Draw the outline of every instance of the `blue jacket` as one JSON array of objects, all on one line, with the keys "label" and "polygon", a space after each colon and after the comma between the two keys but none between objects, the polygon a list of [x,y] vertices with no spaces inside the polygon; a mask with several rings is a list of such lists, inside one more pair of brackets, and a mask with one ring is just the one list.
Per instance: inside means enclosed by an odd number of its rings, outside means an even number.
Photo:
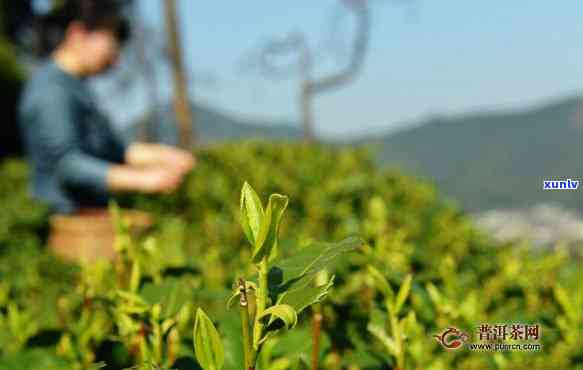
[{"label": "blue jacket", "polygon": [[112,164],[123,162],[126,146],[114,133],[107,118],[97,109],[93,96],[83,80],[65,72],[54,61],[49,61],[37,69],[27,84],[20,105],[20,124],[32,170],[32,192],[35,197],[49,204],[54,213],[72,213],[83,207],[105,207],[109,197],[106,180],[108,170]]}]

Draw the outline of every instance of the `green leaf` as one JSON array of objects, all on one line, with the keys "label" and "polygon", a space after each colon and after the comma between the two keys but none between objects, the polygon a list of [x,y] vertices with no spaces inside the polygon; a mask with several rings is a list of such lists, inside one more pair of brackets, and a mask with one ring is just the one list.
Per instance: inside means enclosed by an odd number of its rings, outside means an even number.
[{"label": "green leaf", "polygon": [[126,251],[130,248],[131,244],[131,240],[130,231],[129,225],[127,221],[123,216],[123,214],[120,208],[116,202],[111,201],[108,206],[109,206],[109,211],[112,217],[113,222],[115,230],[115,237],[114,248],[117,252],[121,252]]},{"label": "green leaf", "polygon": [[[309,285],[305,286],[301,286],[295,289],[291,289],[283,293],[280,297],[278,304],[285,304],[294,308],[298,314],[308,307],[323,300],[334,283],[334,277],[333,275],[326,284],[319,286]],[[312,276],[312,282],[313,282],[315,276]]]},{"label": "green leaf", "polygon": [[384,329],[371,323],[367,325],[367,330],[384,345],[388,352],[393,355],[397,355],[397,349],[394,339],[390,338]]},{"label": "green leaf", "polygon": [[389,318],[386,311],[381,310],[380,308],[375,305],[371,309],[369,315],[369,324],[381,328],[388,329],[388,320]]},{"label": "green leaf", "polygon": [[32,365],[34,369],[39,369],[62,370],[71,369],[71,365],[67,363],[64,359],[59,358],[55,353],[54,349],[45,348],[34,348],[11,354],[4,354],[0,358],[0,370],[17,370],[30,369]]},{"label": "green leaf", "polygon": [[559,304],[567,316],[571,321],[577,321],[578,316],[576,310],[573,305],[568,293],[560,284],[559,284],[554,287],[553,291],[555,299]]},{"label": "green leaf", "polygon": [[191,301],[193,292],[193,287],[184,280],[176,278],[166,278],[158,285],[151,283],[146,283],[140,291],[140,295],[148,304],[160,304],[162,307],[161,318],[164,319],[169,318],[175,315],[179,312],[183,305]]},{"label": "green leaf", "polygon": [[121,335],[128,335],[136,333],[140,330],[141,326],[138,322],[133,320],[128,313],[120,312],[115,315],[115,321]]},{"label": "green leaf", "polygon": [[287,370],[290,368],[291,362],[289,359],[285,358],[277,358],[279,359],[272,360],[269,366],[269,370]]},{"label": "green leaf", "polygon": [[417,325],[417,319],[416,315],[414,311],[409,311],[406,317],[401,320],[401,325],[403,329],[406,334],[410,333]]},{"label": "green leaf", "polygon": [[164,335],[170,331],[176,324],[176,321],[171,319],[167,319],[163,321],[160,328],[163,335]]},{"label": "green leaf", "polygon": [[117,290],[116,293],[118,296],[126,300],[131,303],[143,305],[147,305],[147,303],[140,295],[133,293],[121,290]]},{"label": "green leaf", "polygon": [[221,332],[223,335],[224,340],[223,341],[225,353],[225,362],[224,367],[227,369],[244,369],[244,358],[241,322],[239,313],[235,311],[232,311],[220,319],[221,327]]},{"label": "green leaf", "polygon": [[[39,327],[43,329],[50,328],[55,328],[60,326],[60,318],[58,305],[56,303],[62,294],[59,289],[60,287],[56,285],[48,285],[44,285],[39,299],[38,304],[31,308],[37,318]],[[80,302],[79,296],[74,299],[76,299]]]},{"label": "green leaf", "polygon": [[130,278],[130,291],[133,293],[137,292],[140,284],[141,278],[141,268],[140,264],[138,260],[134,260],[132,266]]},{"label": "green leaf", "polygon": [[412,281],[412,277],[411,275],[407,275],[400,288],[396,298],[395,307],[395,313],[398,314],[409,295]]},{"label": "green leaf", "polygon": [[123,218],[121,212],[120,208],[116,202],[112,201],[108,203],[108,208],[113,220],[114,226],[118,234],[122,234],[127,232],[128,228],[127,224]]},{"label": "green leaf", "polygon": [[279,228],[283,214],[288,206],[289,201],[287,196],[276,194],[272,194],[269,199],[264,220],[264,224],[261,231],[256,248],[253,255],[253,262],[256,263],[260,262],[264,258],[269,258],[273,250],[277,248]]},{"label": "green leaf", "polygon": [[117,295],[123,302],[118,305],[119,309],[123,312],[129,314],[141,314],[147,311],[149,307],[147,302],[138,295],[133,293],[132,293],[120,290],[116,291]]},{"label": "green leaf", "polygon": [[331,269],[343,254],[353,250],[362,245],[362,241],[354,236],[337,243],[317,243],[302,249],[290,258],[274,262],[268,276],[268,282],[271,298],[279,303],[291,305],[299,313],[311,304],[318,302],[326,295],[333,283],[333,278],[329,280],[327,284],[320,286],[315,285],[316,274],[324,269]]},{"label": "green leaf", "polygon": [[308,370],[310,369],[310,365],[309,365],[307,360],[302,356],[301,355],[298,359],[298,361],[296,369],[299,370]]},{"label": "green leaf", "polygon": [[383,276],[381,272],[374,267],[369,265],[367,269],[369,274],[373,279],[376,287],[386,298],[392,301],[394,298],[395,294],[389,283],[385,277]]},{"label": "green leaf", "polygon": [[260,198],[250,185],[245,181],[241,193],[240,207],[242,228],[249,242],[256,248],[261,247],[257,245],[261,230],[265,222],[265,213]]},{"label": "green leaf", "polygon": [[[304,354],[310,354],[313,349],[313,335],[311,326],[307,325],[298,325],[293,330],[287,331],[278,336],[274,346],[272,349],[272,357],[277,358],[284,357],[289,359],[293,362]],[[329,353],[331,346],[330,339],[324,329],[320,334],[320,349],[319,357],[323,358],[325,353]]]},{"label": "green leaf", "polygon": [[86,369],[88,370],[94,370],[103,369],[107,367],[107,364],[104,362],[98,362],[100,363],[96,363],[89,366],[90,367]]},{"label": "green leaf", "polygon": [[265,310],[259,318],[260,319],[271,316],[270,323],[275,321],[275,319],[279,319],[283,321],[286,329],[291,329],[297,324],[298,318],[296,310],[292,306],[285,304],[277,304]]},{"label": "green leaf", "polygon": [[429,282],[426,285],[426,289],[433,303],[436,307],[439,307],[442,303],[442,297],[439,291],[435,286],[433,283]]},{"label": "green leaf", "polygon": [[271,288],[280,288],[285,290],[289,289],[293,286],[300,284],[307,285],[310,279],[302,279],[302,278],[313,275],[324,269],[331,269],[334,265],[343,254],[354,250],[361,246],[363,242],[359,237],[350,237],[337,243],[327,243],[319,242],[301,249],[290,258],[277,260],[270,265],[272,265],[269,275],[269,284]]},{"label": "green leaf", "polygon": [[357,368],[364,369],[378,369],[383,368],[387,361],[387,357],[385,352],[380,360],[371,345],[370,340],[370,336],[364,334],[355,322],[349,322],[347,326],[345,334],[347,338],[354,347],[354,351],[349,351],[343,355],[341,361],[345,364],[352,364],[357,365]]},{"label": "green leaf", "polygon": [[224,349],[219,335],[214,325],[202,309],[198,308],[196,314],[194,329],[194,347],[197,360],[202,368],[205,370],[221,370],[224,364]]}]

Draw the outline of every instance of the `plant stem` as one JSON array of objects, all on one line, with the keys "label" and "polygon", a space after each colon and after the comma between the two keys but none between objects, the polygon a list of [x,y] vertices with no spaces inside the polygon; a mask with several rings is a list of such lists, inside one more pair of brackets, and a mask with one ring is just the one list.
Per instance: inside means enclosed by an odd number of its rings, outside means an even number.
[{"label": "plant stem", "polygon": [[402,337],[401,328],[399,323],[397,314],[389,307],[389,311],[391,328],[391,333],[394,340],[397,354],[396,358],[397,366],[399,370],[405,370],[405,361],[403,344]]},{"label": "plant stem", "polygon": [[255,351],[258,351],[259,347],[259,343],[261,339],[263,332],[263,325],[259,319],[265,310],[266,308],[268,292],[267,269],[267,262],[265,259],[260,262],[258,266],[259,280],[259,285],[256,297],[257,298],[255,319],[253,333],[253,346]]},{"label": "plant stem", "polygon": [[130,276],[130,292],[135,294],[138,291],[141,278],[141,271],[140,264],[137,258],[133,260],[132,265]]},{"label": "plant stem", "polygon": [[245,369],[253,369],[253,364],[255,356],[255,352],[253,347],[251,343],[250,326],[250,321],[249,316],[247,295],[246,290],[246,283],[244,279],[239,279],[240,305],[241,322],[242,328],[243,341],[244,353],[245,365]]},{"label": "plant stem", "polygon": [[319,367],[320,342],[321,333],[321,329],[323,318],[319,305],[315,305],[314,308],[313,322],[312,333],[313,344],[312,351],[312,370],[317,370]]},{"label": "plant stem", "polygon": [[172,328],[170,332],[167,337],[167,361],[166,366],[169,367],[176,362],[176,355],[177,351],[174,347],[180,345],[180,339],[178,330],[176,328]]},{"label": "plant stem", "polygon": [[153,347],[153,356],[156,362],[156,363],[161,364],[162,362],[162,335],[160,325],[158,322],[154,322],[153,325],[153,342],[154,340]]}]

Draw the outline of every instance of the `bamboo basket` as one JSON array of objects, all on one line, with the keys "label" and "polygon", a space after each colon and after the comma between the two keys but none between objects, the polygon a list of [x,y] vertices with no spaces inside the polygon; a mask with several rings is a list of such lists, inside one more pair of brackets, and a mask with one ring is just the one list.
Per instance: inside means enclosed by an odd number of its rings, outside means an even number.
[{"label": "bamboo basket", "polygon": [[[59,215],[52,216],[50,220],[49,249],[57,256],[67,261],[92,263],[102,259],[112,261],[117,257],[114,248],[115,234],[113,221],[106,208],[98,210],[87,210],[71,216]],[[129,223],[132,234],[142,233],[152,225],[152,219],[149,214],[139,211],[127,210],[122,213]]]}]

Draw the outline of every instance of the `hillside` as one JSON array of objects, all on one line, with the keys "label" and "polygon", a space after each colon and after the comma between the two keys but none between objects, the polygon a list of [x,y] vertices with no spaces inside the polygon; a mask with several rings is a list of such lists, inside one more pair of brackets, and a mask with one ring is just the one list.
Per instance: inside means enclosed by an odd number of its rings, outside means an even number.
[{"label": "hillside", "polygon": [[[569,191],[551,192],[543,190],[543,180],[582,179],[583,171],[583,99],[575,97],[564,99],[523,111],[474,113],[455,117],[443,117],[422,122],[410,128],[388,134],[378,134],[360,138],[351,142],[358,144],[375,144],[379,149],[379,162],[386,166],[399,168],[407,172],[431,179],[435,182],[442,193],[458,201],[462,208],[473,213],[488,210],[532,207],[540,203],[551,203],[583,212],[583,199],[580,195],[581,189]],[[229,115],[210,107],[195,105],[197,127],[203,143],[217,142],[251,137],[270,139],[297,139],[301,137],[301,131],[291,123],[256,122]],[[145,118],[152,126],[154,139],[171,144],[178,142],[172,110],[168,105],[154,117]],[[123,134],[128,137],[136,137],[135,128]],[[576,111],[582,112],[576,120]]]},{"label": "hillside", "polygon": [[433,179],[442,192],[458,200],[463,208],[470,211],[479,211],[498,208],[521,208],[544,202],[553,202],[579,210],[583,209],[581,190],[553,192],[543,190],[543,179],[579,179],[583,174],[583,114],[576,119],[576,113],[583,103],[582,98],[570,98],[532,109],[518,112],[473,114],[452,118],[435,119],[396,133],[362,139],[358,142],[373,142],[380,145],[380,160],[384,165],[403,168],[407,171]]},{"label": "hillside", "polygon": [[[406,172],[426,177],[434,181],[443,193],[459,202],[461,207],[471,212],[477,212],[486,210],[530,207],[540,203],[552,203],[583,211],[583,199],[580,195],[581,190],[553,192],[543,190],[543,181],[554,179],[579,179],[583,171],[583,130],[583,113],[576,119],[576,113],[583,104],[583,99],[576,97],[563,99],[522,111],[473,113],[454,117],[443,117],[422,122],[411,128],[388,134],[363,137],[354,142],[360,144],[376,144],[379,149],[379,160],[383,165],[400,168]],[[288,123],[260,123],[239,119],[211,108],[197,105],[195,109],[197,122],[203,143],[253,137],[272,139],[296,139],[301,137],[301,130]],[[154,136],[168,143],[177,143],[177,136],[172,111],[168,105],[160,114],[161,119],[150,119],[150,122],[161,122],[154,127]]]},{"label": "hillside", "polygon": [[[201,141],[205,143],[246,138],[285,139],[293,139],[301,137],[301,131],[293,126],[291,123],[281,122],[258,122],[242,119],[223,113],[216,109],[200,105],[193,105],[193,109],[195,116],[197,131],[201,137]],[[158,115],[146,117],[143,122],[147,122],[151,126],[151,131],[154,140],[170,144],[174,144],[179,143],[174,114],[169,104],[159,111]],[[125,134],[133,138],[136,134],[137,125]]]}]

